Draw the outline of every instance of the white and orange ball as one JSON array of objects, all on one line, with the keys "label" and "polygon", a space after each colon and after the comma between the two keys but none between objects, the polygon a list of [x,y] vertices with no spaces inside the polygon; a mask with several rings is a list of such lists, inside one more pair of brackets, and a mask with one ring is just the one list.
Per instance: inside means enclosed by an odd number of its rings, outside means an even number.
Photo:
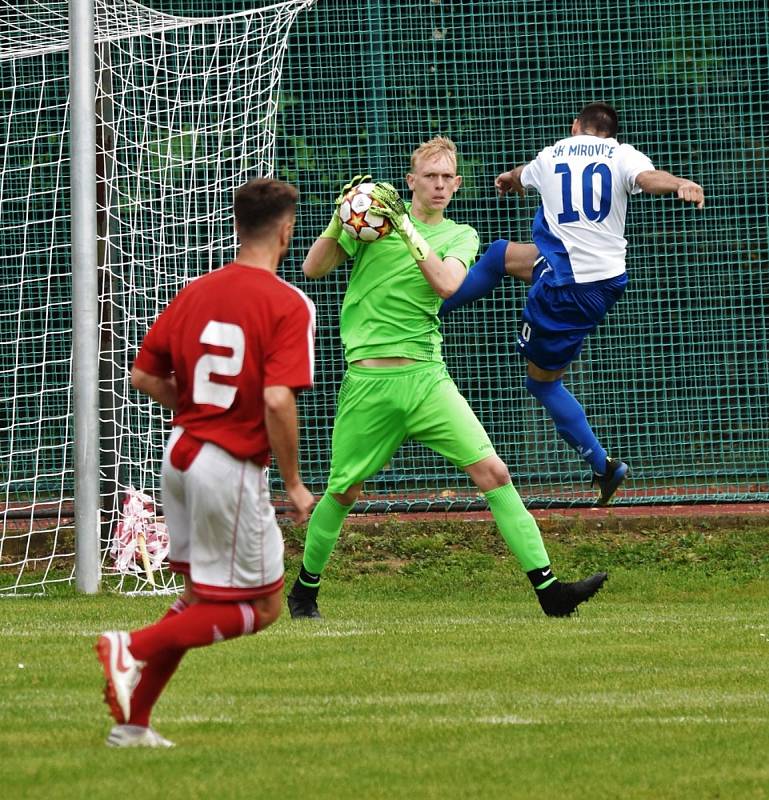
[{"label": "white and orange ball", "polygon": [[353,238],[370,243],[387,236],[392,230],[392,226],[389,220],[376,213],[378,202],[371,197],[371,193],[375,186],[375,183],[364,183],[352,188],[345,196],[339,207],[339,215],[344,230]]}]

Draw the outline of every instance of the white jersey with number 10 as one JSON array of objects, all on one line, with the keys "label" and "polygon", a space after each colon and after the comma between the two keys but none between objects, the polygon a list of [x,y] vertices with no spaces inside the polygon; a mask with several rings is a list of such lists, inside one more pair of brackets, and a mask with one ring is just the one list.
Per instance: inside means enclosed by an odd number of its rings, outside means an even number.
[{"label": "white jersey with number 10", "polygon": [[655,169],[649,158],[628,144],[619,144],[616,139],[582,134],[564,139],[543,150],[522,170],[521,181],[524,187],[537,189],[542,199],[542,205],[535,217],[532,228],[533,241],[552,268],[547,280],[556,285],[593,282],[617,277],[625,272],[626,241],[624,231],[628,195],[642,191],[634,184],[638,173]]}]

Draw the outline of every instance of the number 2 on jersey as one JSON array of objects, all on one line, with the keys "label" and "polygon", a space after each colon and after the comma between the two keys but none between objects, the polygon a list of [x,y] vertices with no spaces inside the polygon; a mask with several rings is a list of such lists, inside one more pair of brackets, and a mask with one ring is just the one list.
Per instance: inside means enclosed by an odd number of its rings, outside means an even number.
[{"label": "number 2 on jersey", "polygon": [[245,337],[242,328],[235,324],[219,322],[211,320],[205,327],[199,339],[200,343],[231,349],[232,354],[227,356],[208,353],[201,356],[195,364],[193,383],[193,403],[198,404],[207,404],[226,409],[233,404],[237,391],[236,387],[210,381],[212,375],[235,376],[241,372],[245,353]]},{"label": "number 2 on jersey", "polygon": [[[611,207],[612,189],[612,176],[608,165],[601,163],[590,163],[584,169],[581,177],[582,187],[583,209],[584,216],[590,221],[601,222],[608,216]],[[558,216],[558,222],[562,224],[578,221],[580,216],[578,210],[574,210],[572,196],[572,175],[570,165],[562,162],[555,165],[555,173],[561,175],[561,183],[563,210]],[[600,177],[599,208],[595,209],[593,204],[594,198],[594,177],[597,173]]]}]

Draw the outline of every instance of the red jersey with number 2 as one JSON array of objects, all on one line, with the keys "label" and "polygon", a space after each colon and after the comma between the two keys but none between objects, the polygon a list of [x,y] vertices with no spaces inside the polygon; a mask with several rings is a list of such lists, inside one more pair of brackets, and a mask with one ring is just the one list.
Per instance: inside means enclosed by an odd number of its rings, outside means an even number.
[{"label": "red jersey with number 2", "polygon": [[297,390],[312,387],[314,366],[315,306],[305,294],[268,270],[233,263],[197,279],[186,286],[160,315],[145,337],[135,362],[136,368],[158,377],[176,376],[178,395],[178,407],[173,422],[201,441],[216,444],[236,457],[266,464],[269,460],[269,446],[264,419],[263,389],[270,386],[286,386]]}]

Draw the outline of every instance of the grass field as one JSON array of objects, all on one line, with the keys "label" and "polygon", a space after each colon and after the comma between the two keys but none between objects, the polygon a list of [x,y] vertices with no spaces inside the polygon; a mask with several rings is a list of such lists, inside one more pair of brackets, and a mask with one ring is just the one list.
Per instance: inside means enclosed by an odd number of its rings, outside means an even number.
[{"label": "grass field", "polygon": [[[157,708],[154,725],[179,746],[169,751],[107,749],[102,743],[110,725],[100,694],[102,678],[91,647],[99,630],[142,626],[163,613],[169,598],[63,595],[0,600],[0,795],[4,798],[290,798],[371,800],[381,798],[769,798],[769,520],[609,521],[597,528],[569,521],[545,525],[546,541],[558,573],[568,579],[602,566],[611,573],[606,589],[573,619],[547,620],[489,525],[439,523],[351,529],[333,562],[320,599],[326,618],[320,623],[281,620],[266,633],[190,653]],[[290,574],[294,575],[299,534],[289,530]]]}]

